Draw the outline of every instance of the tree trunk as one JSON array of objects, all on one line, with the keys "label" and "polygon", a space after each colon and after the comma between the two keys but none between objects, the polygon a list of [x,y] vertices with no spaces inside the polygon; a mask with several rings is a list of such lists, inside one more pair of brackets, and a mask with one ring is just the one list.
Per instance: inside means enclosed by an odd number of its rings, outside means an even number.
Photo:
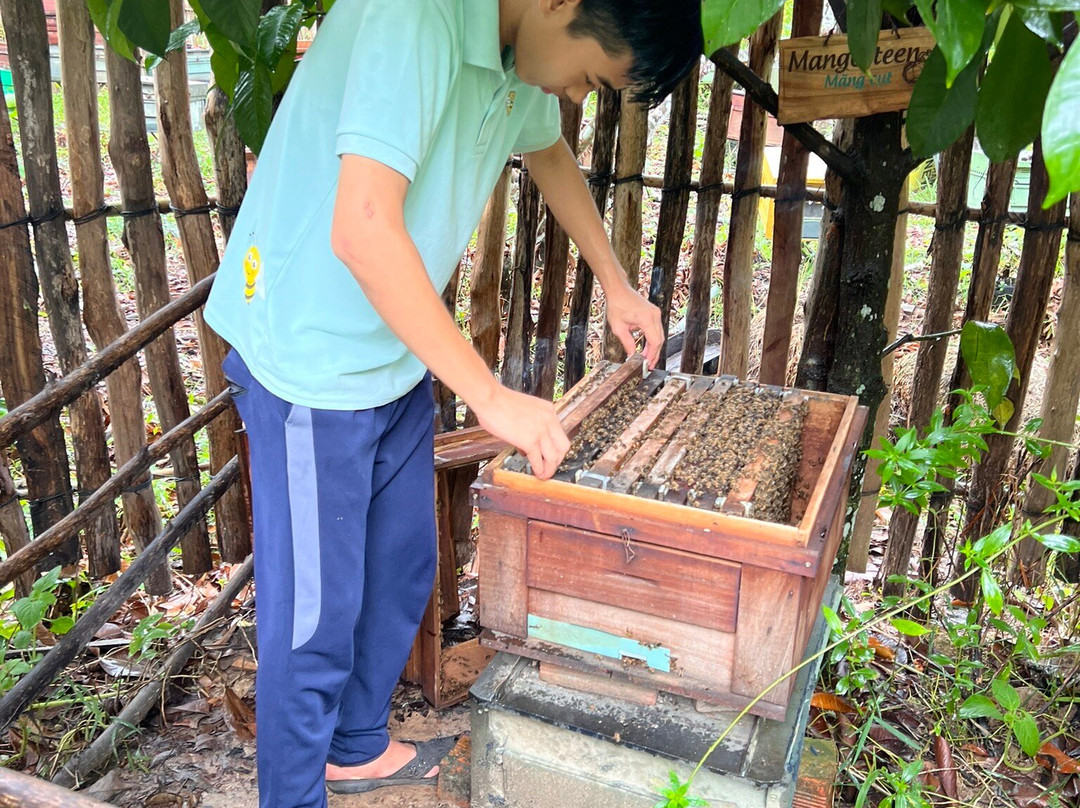
[{"label": "tree trunk", "polygon": [[[612,169],[620,105],[619,92],[602,88],[598,92],[597,110],[594,128],[590,185],[601,219],[605,219],[612,183]],[[579,256],[571,300],[564,361],[564,394],[584,377],[586,368],[586,350],[594,287],[594,275],[587,261]],[[640,263],[640,254],[635,266]]]},{"label": "tree trunk", "polygon": [[[952,329],[968,211],[967,190],[974,133],[973,126],[941,155],[938,181],[938,216],[931,248],[931,265],[922,335],[941,333]],[[907,425],[922,430],[929,422],[936,404],[948,345],[947,339],[920,342],[917,358]],[[885,558],[879,577],[885,595],[902,596],[906,588],[903,584],[888,581],[889,576],[906,576],[920,517],[902,508],[893,512]]]},{"label": "tree trunk", "polygon": [[[655,258],[650,289],[650,301],[660,307],[665,339],[669,332],[672,299],[684,236],[690,195],[697,121],[697,105],[699,66],[695,67],[673,93],[661,207],[657,227]],[[661,352],[659,365],[663,368],[667,353],[666,348]]]},{"label": "tree trunk", "polygon": [[[766,110],[747,98],[744,106],[732,202],[729,237],[723,275],[723,339],[720,373],[745,378],[749,362],[750,336],[750,314],[753,304],[754,259],[758,209],[767,122]],[[765,78],[772,67],[783,13],[781,10],[751,36],[749,60],[751,71]]]},{"label": "tree trunk", "polygon": [[[1027,225],[1015,288],[1006,328],[1015,350],[1017,376],[1009,387],[1008,397],[1016,408],[1005,429],[1014,433],[1019,428],[1032,364],[1039,342],[1060,248],[1061,230],[1054,226],[1063,220],[1065,208],[1064,200],[1045,211],[1042,206],[1049,182],[1042,156],[1041,141],[1036,140],[1031,167]],[[981,463],[975,467],[968,493],[965,534],[976,539],[989,533],[998,521],[1000,509],[1006,502],[1003,478],[1015,441],[1010,435],[989,435],[987,441],[989,450]],[[972,598],[977,580],[970,577],[957,588],[958,595],[966,599]]]},{"label": "tree trunk", "polygon": [[[895,234],[901,187],[907,176],[906,161],[902,144],[902,117],[894,112],[858,119],[853,126],[853,149],[865,165],[882,166],[866,173],[865,183],[845,183],[842,204],[846,215],[836,323],[836,344],[846,347],[835,356],[828,378],[828,392],[858,396],[863,405],[876,412],[887,391],[882,376],[881,354],[886,341],[885,313],[889,291]],[[849,515],[853,516],[859,506],[866,450],[873,435],[874,424],[868,421],[853,467]],[[848,533],[838,551],[837,570],[846,567]]]},{"label": "tree trunk", "polygon": [[[546,215],[545,260],[536,337],[531,389],[533,395],[550,400],[554,398],[554,390],[558,367],[559,339],[565,306],[570,255],[569,236],[549,210]],[[582,114],[582,105],[562,100],[561,105],[563,137],[570,146],[572,152],[577,156]]]},{"label": "tree trunk", "polygon": [[680,368],[683,373],[701,374],[711,319],[711,295],[715,262],[717,221],[723,194],[723,179],[733,86],[733,79],[723,71],[715,70],[711,92],[696,211],[693,252],[690,274],[685,333]]},{"label": "tree trunk", "polygon": [[[192,285],[217,271],[219,263],[218,247],[209,210],[209,203],[195,149],[191,117],[186,48],[170,54],[154,71],[158,102],[159,143],[163,178],[176,214],[189,280]],[[223,561],[240,564],[251,552],[251,531],[241,491],[238,487],[225,493],[215,506],[215,523],[218,545]],[[205,379],[205,396],[208,401],[227,387],[222,364],[228,351],[226,343],[206,325],[200,312],[195,315]],[[239,416],[234,412],[226,414],[209,428],[211,473],[216,473],[239,452],[237,435],[241,427]],[[183,548],[184,572],[199,575],[212,567],[209,543],[189,541]],[[170,0],[173,28],[183,24],[183,0]]]},{"label": "tree trunk", "polygon": [[[784,131],[777,185],[773,234],[773,258],[770,277],[759,379],[764,384],[784,385],[787,381],[793,322],[798,295],[798,281],[802,258],[802,235],[809,151],[791,133]],[[823,0],[796,0],[793,6],[792,38],[818,34],[821,27]]]},{"label": "tree trunk", "polygon": [[[126,323],[117,303],[117,292],[113,279],[106,219],[100,214],[105,204],[103,167],[99,146],[101,142],[97,103],[98,93],[95,63],[95,30],[85,3],[78,0],[61,0],[58,6],[58,19],[65,112],[71,169],[71,179],[80,271],[84,298],[84,318],[90,335],[99,352],[126,334]],[[131,358],[106,378],[117,467],[121,466],[146,446],[146,432],[143,409],[142,372],[137,358]],[[161,531],[161,518],[147,472],[123,497],[124,523],[138,544],[143,546]],[[119,542],[103,573],[120,570]]]},{"label": "tree trunk", "polygon": [[[624,93],[622,97],[616,160],[612,217],[612,241],[617,259],[626,271],[630,285],[638,289],[642,258],[642,221],[643,173],[646,157],[649,115],[647,107],[630,99],[630,94]],[[625,353],[620,343],[611,332],[609,324],[605,321],[604,340],[604,355],[607,360],[619,362],[625,359]]]},{"label": "tree trunk", "polygon": [[[43,296],[61,370],[65,374],[76,370],[87,358],[80,311],[78,282],[75,276],[63,213],[64,205],[60,185],[53,114],[47,27],[42,4],[1,0],[0,7],[16,84],[16,95],[30,215],[33,223],[35,253]],[[94,390],[73,403],[69,410],[76,474],[81,498],[88,496],[110,477],[100,396]],[[103,514],[85,536],[91,575],[105,575],[111,570],[120,552],[115,514]],[[79,546],[75,540],[58,551],[58,560],[72,564],[79,558]]]},{"label": "tree trunk", "polygon": [[[881,479],[879,471],[880,461],[868,458],[863,481],[859,506],[852,529],[847,562],[847,570],[863,573],[867,570],[871,536],[878,506]],[[903,286],[908,225],[908,214],[903,212],[898,216],[893,251],[893,256],[889,295],[885,313],[885,324],[890,342],[896,338],[903,297]],[[879,438],[889,433],[894,374],[895,354],[891,352],[882,358],[882,376],[888,388],[873,421],[875,431],[870,445],[877,445]],[[899,207],[902,212],[908,203],[908,183],[902,186]]]},{"label": "tree trunk", "polygon": [[[1040,438],[1067,444],[1073,442],[1080,391],[1080,315],[1080,194],[1074,193],[1071,198],[1068,238],[1066,249],[1064,285],[1054,333],[1054,347],[1048,371],[1041,412],[1042,423],[1038,433]],[[1016,549],[1015,576],[1030,587],[1041,583],[1045,574],[1046,551],[1041,543],[1025,538]],[[1047,508],[1055,502],[1054,493],[1032,479],[1024,504],[1024,515],[1038,525]],[[1061,480],[1067,476],[1066,466],[1069,452],[1065,445],[1049,444],[1050,456],[1039,463],[1034,471],[1049,478],[1053,473]]]}]

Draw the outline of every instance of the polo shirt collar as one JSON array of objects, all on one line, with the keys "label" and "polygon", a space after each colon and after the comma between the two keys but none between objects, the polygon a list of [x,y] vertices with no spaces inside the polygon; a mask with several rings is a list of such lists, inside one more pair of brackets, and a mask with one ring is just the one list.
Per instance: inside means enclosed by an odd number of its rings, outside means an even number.
[{"label": "polo shirt collar", "polygon": [[463,0],[464,18],[463,56],[466,63],[504,74],[504,69],[499,36],[499,0]]}]

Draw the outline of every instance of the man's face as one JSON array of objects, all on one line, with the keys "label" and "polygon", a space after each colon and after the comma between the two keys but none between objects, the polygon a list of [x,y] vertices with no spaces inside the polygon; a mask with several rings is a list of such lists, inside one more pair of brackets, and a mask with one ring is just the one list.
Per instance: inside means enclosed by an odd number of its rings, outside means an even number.
[{"label": "man's face", "polygon": [[573,36],[566,30],[578,12],[577,0],[533,0],[534,4],[523,18],[515,44],[516,70],[521,81],[579,104],[593,90],[605,85],[618,91],[629,85],[628,74],[632,66],[632,57],[628,50],[624,55],[613,57],[593,38]]}]

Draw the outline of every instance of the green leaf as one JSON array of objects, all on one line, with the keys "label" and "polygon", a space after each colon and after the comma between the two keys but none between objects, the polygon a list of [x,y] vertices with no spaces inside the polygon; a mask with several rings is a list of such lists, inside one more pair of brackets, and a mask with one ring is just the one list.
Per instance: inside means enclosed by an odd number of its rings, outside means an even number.
[{"label": "green leaf", "polygon": [[134,48],[131,42],[118,27],[117,20],[122,4],[121,0],[88,0],[88,6],[93,22],[102,35],[117,54],[130,61],[135,61]]},{"label": "green leaf", "polygon": [[1035,757],[1041,746],[1038,728],[1035,718],[1029,713],[1023,711],[1012,724],[1012,730],[1023,751],[1030,757]]},{"label": "green leaf", "polygon": [[1004,603],[1002,589],[989,569],[983,568],[981,572],[981,589],[988,608],[996,615],[1001,613]]},{"label": "green leaf", "polygon": [[842,635],[845,629],[841,620],[835,611],[830,607],[822,605],[822,609],[823,615],[828,625],[833,632],[838,635]]},{"label": "green leaf", "polygon": [[1015,406],[1011,400],[1007,398],[1003,398],[1001,402],[993,409],[992,413],[995,419],[1003,426],[1007,424],[1015,412]]},{"label": "green leaf", "polygon": [[71,617],[65,616],[50,621],[49,629],[51,633],[61,636],[69,632],[75,626],[75,622]]},{"label": "green leaf", "polygon": [[773,16],[782,6],[783,0],[704,0],[702,11],[702,21],[705,44],[705,54],[709,56],[724,47],[738,42],[751,34],[763,23]]},{"label": "green leaf", "polygon": [[201,32],[202,28],[198,18],[185,23],[174,30],[170,35],[168,47],[168,52],[172,52],[184,48],[188,38]]},{"label": "green leaf", "polygon": [[1020,698],[1018,693],[1014,687],[1004,679],[998,678],[991,681],[991,687],[994,697],[1003,710],[1007,712],[1014,712],[1020,705]]},{"label": "green leaf", "polygon": [[1001,713],[990,699],[983,695],[976,694],[967,698],[960,707],[958,713],[960,718],[968,719],[977,718],[992,718],[1001,720],[1002,716]]},{"label": "green leaf", "polygon": [[1034,11],[1057,12],[1064,12],[1069,11],[1076,12],[1080,12],[1080,0],[1013,0],[1012,5],[1017,8]]},{"label": "green leaf", "polygon": [[1049,92],[1043,116],[1042,133],[1043,158],[1050,178],[1050,187],[1043,207],[1048,208],[1066,197],[1070,191],[1080,191],[1080,105],[1075,100],[1080,97],[1080,48],[1074,44],[1065,54]]},{"label": "green leaf", "polygon": [[215,26],[223,34],[246,51],[250,51],[255,42],[262,0],[200,0],[202,10]]},{"label": "green leaf", "polygon": [[984,0],[938,0],[935,38],[942,50],[947,65],[946,86],[951,87],[958,76],[971,62],[980,49],[984,34],[987,8]]},{"label": "green leaf", "polygon": [[929,633],[929,629],[924,626],[909,620],[898,618],[892,619],[892,625],[902,634],[912,637],[919,637]]},{"label": "green leaf", "polygon": [[1012,343],[1004,329],[999,325],[969,320],[962,328],[960,348],[974,385],[986,388],[987,402],[991,408],[997,407],[1002,401],[1011,383],[1016,367],[1015,353]]},{"label": "green leaf", "polygon": [[1073,537],[1061,534],[1035,534],[1035,538],[1047,548],[1054,551],[1072,554],[1080,553],[1080,540]]},{"label": "green leaf", "polygon": [[930,53],[914,86],[907,119],[907,134],[913,153],[919,157],[929,157],[945,149],[961,136],[974,119],[976,107],[979,60],[974,60],[956,78],[951,87],[946,86],[947,68],[945,58],[939,45]]},{"label": "green leaf", "polygon": [[301,4],[296,3],[286,6],[276,6],[259,21],[256,39],[257,59],[267,68],[274,69],[286,51],[296,38],[307,11]]},{"label": "green leaf", "polygon": [[48,607],[37,599],[28,597],[19,600],[12,604],[12,612],[21,627],[27,630],[32,630],[40,624],[44,617]]},{"label": "green leaf", "polygon": [[1015,9],[1023,22],[1032,33],[1060,47],[1062,43],[1062,35],[1063,29],[1061,13],[1015,6]]},{"label": "green leaf", "polygon": [[168,0],[112,0],[120,7],[117,22],[118,28],[137,46],[155,55],[165,57],[168,48],[171,30],[171,22],[170,5]]},{"label": "green leaf", "polygon": [[882,0],[849,0],[847,7],[847,30],[849,47],[853,61],[864,71],[868,71],[873,62],[882,23]]},{"label": "green leaf", "polygon": [[259,155],[271,122],[272,114],[272,80],[270,72],[266,66],[256,63],[242,66],[236,85],[233,105],[235,121],[240,135],[254,154]]},{"label": "green leaf", "polygon": [[1016,156],[1020,150],[1031,143],[1039,133],[1044,104],[1053,78],[1052,68],[1044,40],[1030,32],[1018,15],[1011,15],[983,78],[979,91],[976,115],[976,128],[980,144],[993,163],[1002,162]]},{"label": "green leaf", "polygon": [[240,69],[240,55],[229,40],[215,28],[211,27],[204,30],[212,49],[211,58],[211,67],[216,85],[223,90],[231,101],[234,97]]}]

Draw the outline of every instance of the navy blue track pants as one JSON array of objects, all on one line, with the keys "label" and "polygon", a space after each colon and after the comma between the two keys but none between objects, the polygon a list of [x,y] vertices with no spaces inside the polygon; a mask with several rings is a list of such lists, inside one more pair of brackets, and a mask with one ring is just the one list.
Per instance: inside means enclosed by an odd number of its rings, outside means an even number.
[{"label": "navy blue track pants", "polygon": [[234,350],[223,363],[249,438],[253,497],[258,665],[256,683],[257,751],[260,808],[324,808],[324,764],[358,765],[378,757],[389,745],[387,726],[392,692],[405,664],[432,589],[437,549],[434,504],[433,432],[434,408],[429,376],[396,402],[362,411],[317,410],[285,402],[262,387]]}]

